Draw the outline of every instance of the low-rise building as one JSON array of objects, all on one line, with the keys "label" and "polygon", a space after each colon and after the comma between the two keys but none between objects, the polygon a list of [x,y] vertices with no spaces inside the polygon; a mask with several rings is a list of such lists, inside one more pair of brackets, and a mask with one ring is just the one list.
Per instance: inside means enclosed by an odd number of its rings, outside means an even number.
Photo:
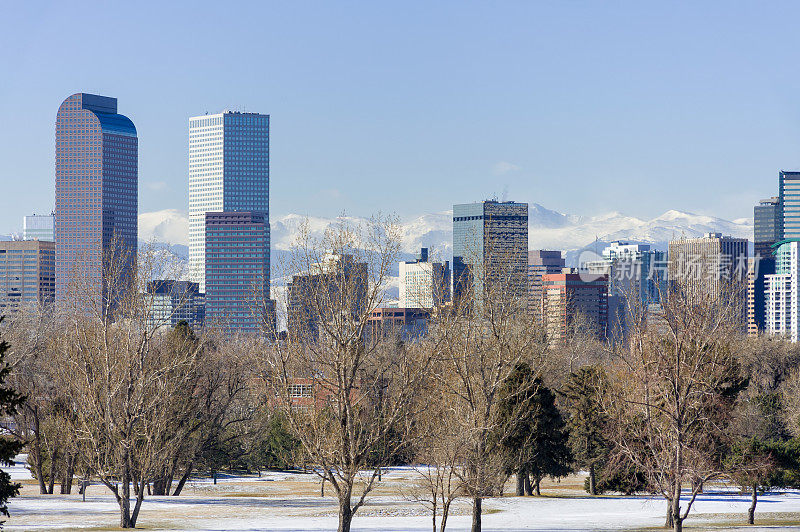
[{"label": "low-rise building", "polygon": [[410,340],[424,336],[427,332],[428,321],[431,314],[429,309],[417,308],[375,308],[368,319],[367,330],[368,339],[375,341],[392,336],[396,336],[403,340]]}]

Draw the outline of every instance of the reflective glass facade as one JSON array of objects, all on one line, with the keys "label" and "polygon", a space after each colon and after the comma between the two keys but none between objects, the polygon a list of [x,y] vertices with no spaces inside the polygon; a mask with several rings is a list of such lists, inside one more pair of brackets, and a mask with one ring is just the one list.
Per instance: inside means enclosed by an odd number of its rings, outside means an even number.
[{"label": "reflective glass facade", "polygon": [[31,240],[27,241],[0,241],[0,315],[15,311],[22,307],[51,303],[53,299],[55,290],[55,246],[52,241],[40,240]]},{"label": "reflective glass facade", "polygon": [[485,201],[481,203],[453,205],[453,299],[458,300],[470,286],[474,288],[477,300],[483,289],[480,282],[503,276],[513,276],[515,279],[503,279],[511,287],[515,287],[517,297],[524,297],[527,293],[528,228],[528,203]]},{"label": "reflective glass facade", "polygon": [[55,240],[54,233],[54,215],[37,215],[25,216],[23,220],[23,240],[46,240],[51,242]]},{"label": "reflective glass facade", "polygon": [[192,117],[189,121],[189,229],[190,272],[193,279],[199,283],[201,292],[205,290],[205,213],[210,212],[254,212],[263,213],[267,226],[267,245],[269,249],[269,115],[225,111],[221,114]]},{"label": "reflective glass facade", "polygon": [[70,278],[74,275],[88,276],[93,282],[101,282],[103,251],[115,241],[135,256],[137,244],[138,178],[138,145],[137,132],[131,120],[117,113],[117,99],[109,97],[79,93],[68,97],[60,106],[56,119],[56,200],[55,223],[56,255],[56,299],[63,298]]},{"label": "reflective glass facade", "polygon": [[773,198],[761,200],[758,205],[754,207],[754,255],[762,257],[772,257],[772,252],[771,246],[782,239],[781,234],[781,228],[782,220],[781,215],[780,202],[778,196]]},{"label": "reflective glass facade", "polygon": [[175,326],[182,322],[186,322],[191,328],[202,327],[205,316],[205,305],[204,294],[198,292],[198,284],[194,282],[165,279],[148,282],[147,293],[153,298],[147,323],[152,327]]}]

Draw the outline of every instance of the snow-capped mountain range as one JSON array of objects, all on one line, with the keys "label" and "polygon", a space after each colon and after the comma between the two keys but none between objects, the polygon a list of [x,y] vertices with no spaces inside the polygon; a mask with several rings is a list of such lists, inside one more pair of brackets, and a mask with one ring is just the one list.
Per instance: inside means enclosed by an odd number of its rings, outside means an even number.
[{"label": "snow-capped mountain range", "polygon": [[[674,210],[670,210],[655,218],[647,220],[612,212],[597,216],[584,216],[561,213],[532,202],[529,206],[529,249],[559,249],[565,252],[568,264],[573,265],[582,249],[596,249],[600,252],[604,245],[615,240],[650,244],[657,249],[666,250],[668,241],[682,237],[698,237],[710,231],[753,240],[753,221],[748,218],[729,220],[706,215],[700,215]],[[407,258],[413,257],[422,246],[432,248],[434,255],[446,259],[452,257],[452,211],[442,211],[402,220],[402,249]],[[188,258],[188,218],[186,214],[174,209],[139,214],[139,234],[142,241],[160,243],[181,258]],[[271,219],[271,231],[273,262],[289,250],[303,222],[307,219],[312,233],[320,236],[327,227],[336,222],[337,218],[307,217],[297,214],[288,214]],[[366,219],[357,217],[347,217],[351,221],[357,223]],[[10,239],[13,235],[0,235],[0,240]]]},{"label": "snow-capped mountain range", "polygon": [[[657,249],[666,250],[668,241],[682,237],[698,237],[710,231],[753,240],[753,219],[743,218],[732,221],[706,215],[700,215],[674,210],[670,210],[655,218],[647,220],[612,212],[597,216],[583,216],[561,213],[534,203],[529,205],[529,249],[554,249],[566,252],[567,262],[572,263],[582,249],[596,246],[601,250],[605,243],[617,240],[650,244]],[[426,214],[402,221],[402,250],[411,257],[422,247],[433,248],[436,255],[447,259],[452,256],[452,210]],[[178,255],[187,255],[188,220],[186,215],[175,209],[140,214],[139,219],[140,239],[171,244],[171,249]],[[336,218],[306,217],[295,213],[271,219],[271,234],[273,258],[288,251],[303,222],[307,220],[312,234],[321,235],[327,227],[336,222]],[[356,223],[365,219],[348,216],[348,220]]]}]

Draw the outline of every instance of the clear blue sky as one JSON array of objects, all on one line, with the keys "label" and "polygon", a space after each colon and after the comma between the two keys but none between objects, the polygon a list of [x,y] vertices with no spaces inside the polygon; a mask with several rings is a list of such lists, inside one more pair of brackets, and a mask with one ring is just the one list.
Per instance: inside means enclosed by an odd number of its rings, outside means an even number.
[{"label": "clear blue sky", "polygon": [[120,110],[137,124],[140,146],[140,213],[168,208],[187,209],[187,120],[189,116],[231,108],[271,114],[271,207],[273,215],[293,212],[329,217],[343,211],[364,216],[380,209],[405,216],[448,209],[453,204],[498,195],[571,213],[596,214],[612,210],[648,218],[672,208],[733,218],[752,215],[752,203],[775,192],[778,169],[800,169],[800,45],[797,38],[798,2],[361,2],[161,2],[3,2],[0,25],[0,233],[19,231],[23,214],[48,211],[53,207],[54,118],[61,100],[78,91],[117,96]]}]

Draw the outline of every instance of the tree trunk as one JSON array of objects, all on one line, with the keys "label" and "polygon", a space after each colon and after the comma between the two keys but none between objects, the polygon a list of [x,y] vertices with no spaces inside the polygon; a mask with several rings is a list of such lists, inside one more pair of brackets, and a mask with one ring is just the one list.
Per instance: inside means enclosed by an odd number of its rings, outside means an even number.
[{"label": "tree trunk", "polygon": [[535,493],[537,497],[541,496],[540,484],[541,482],[541,477],[536,477],[535,480]]},{"label": "tree trunk", "polygon": [[525,495],[525,490],[523,473],[519,471],[516,474],[516,495],[521,496]]},{"label": "tree trunk", "polygon": [[71,494],[71,490],[72,486],[74,473],[75,455],[72,453],[67,453],[66,458],[66,464],[64,473],[61,484],[60,491],[61,494]]},{"label": "tree trunk", "polygon": [[[177,468],[177,459],[174,459],[165,483],[165,495],[170,495],[171,490]],[[259,474],[260,477],[260,471]]]},{"label": "tree trunk", "polygon": [[166,469],[162,468],[158,477],[153,480],[152,485],[152,492],[154,496],[162,496],[166,495]]},{"label": "tree trunk", "polygon": [[675,495],[673,495],[672,506],[672,516],[673,532],[682,532],[682,523],[680,501],[680,492],[681,486],[679,481],[677,481],[675,489]]},{"label": "tree trunk", "polygon": [[36,429],[33,441],[33,462],[35,473],[39,486],[40,494],[47,494],[47,489],[43,473],[41,448],[38,427],[38,421],[35,421]]},{"label": "tree trunk", "polygon": [[589,466],[589,493],[593,496],[597,495],[596,482],[595,467],[593,463]]},{"label": "tree trunk", "polygon": [[339,499],[339,515],[338,532],[350,532],[352,520],[353,516],[349,491],[345,494],[340,494]]},{"label": "tree trunk", "polygon": [[530,496],[534,493],[532,487],[528,473],[523,474],[523,480],[524,494],[528,496]]},{"label": "tree trunk", "polygon": [[213,480],[213,484],[216,485],[217,483],[217,474],[216,470],[213,470],[212,473]]},{"label": "tree trunk", "polygon": [[451,500],[444,499],[442,509],[442,515],[440,523],[440,532],[445,532],[447,520],[449,515],[449,511]]},{"label": "tree trunk", "polygon": [[382,481],[382,468],[379,466],[377,469],[377,479],[379,482]]},{"label": "tree trunk", "polygon": [[320,497],[324,497],[325,495],[325,477],[322,478],[321,486]]},{"label": "tree trunk", "polygon": [[752,491],[751,504],[748,510],[748,524],[753,525],[757,502],[757,492],[758,486],[753,484]]},{"label": "tree trunk", "polygon": [[123,469],[122,482],[122,493],[119,500],[120,510],[120,528],[132,528],[130,512],[130,473],[128,468],[126,465]]},{"label": "tree trunk", "polygon": [[190,461],[184,473],[178,483],[172,495],[175,496],[179,496],[184,486],[191,474],[193,469],[193,461]]},{"label": "tree trunk", "polygon": [[481,497],[475,497],[473,500],[472,523],[471,532],[481,532],[482,528],[481,517],[482,519],[482,501]]},{"label": "tree trunk", "polygon": [[666,518],[664,528],[671,528],[673,527],[673,523],[672,506],[670,501],[667,501],[667,505]]},{"label": "tree trunk", "polygon": [[144,482],[142,481],[141,483],[135,482],[136,485],[138,485],[137,496],[135,504],[130,520],[130,524],[131,528],[135,528],[136,522],[138,519],[139,512],[144,498]]},{"label": "tree trunk", "polygon": [[438,499],[435,493],[432,500],[432,532],[437,532],[437,524],[436,520],[437,514],[437,503]]},{"label": "tree trunk", "polygon": [[50,455],[50,462],[48,484],[48,494],[54,494],[54,488],[56,472],[56,464],[58,459],[58,455],[57,448],[54,447]]}]

